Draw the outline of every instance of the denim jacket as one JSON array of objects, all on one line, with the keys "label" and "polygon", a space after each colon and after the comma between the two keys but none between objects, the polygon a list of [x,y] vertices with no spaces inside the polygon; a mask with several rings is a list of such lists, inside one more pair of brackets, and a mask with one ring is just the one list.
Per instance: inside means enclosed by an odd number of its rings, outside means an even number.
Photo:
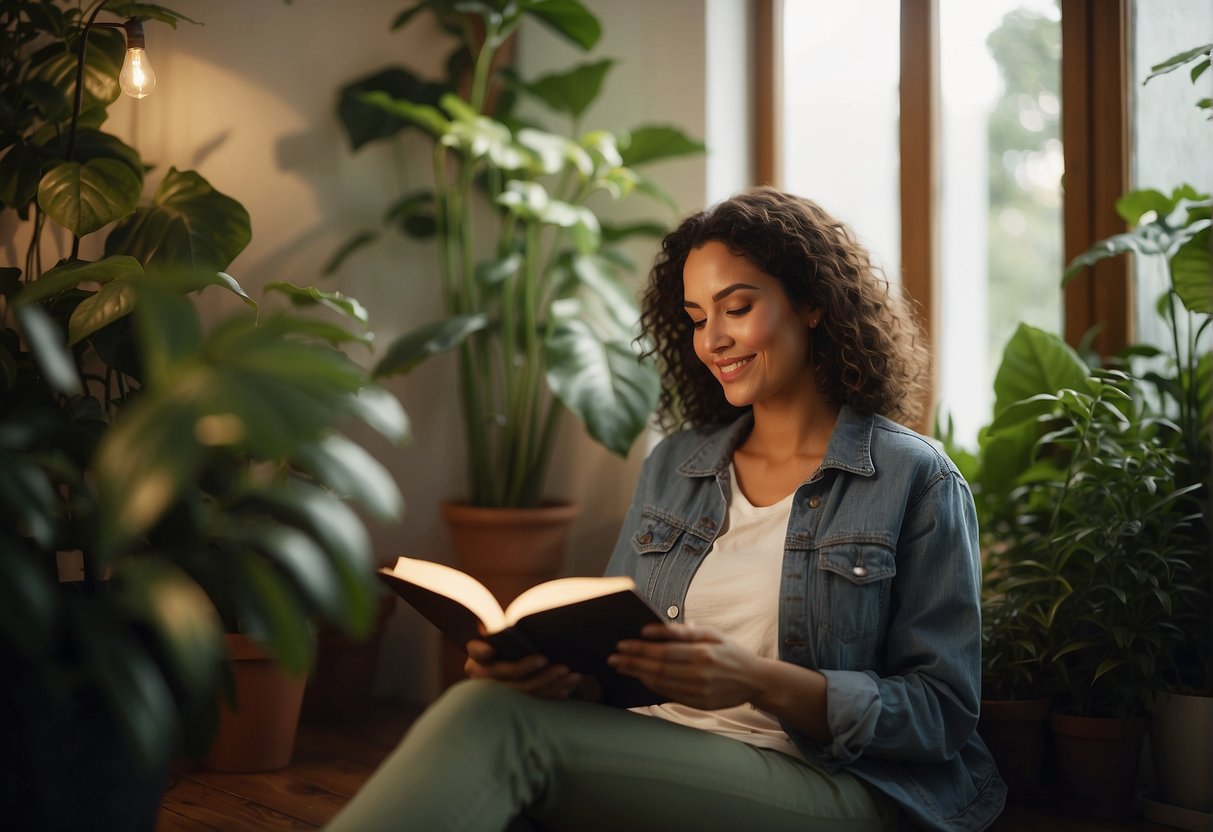
[{"label": "denim jacket", "polygon": [[[785,723],[784,728],[810,764],[831,772],[844,768],[895,803],[915,825],[935,830],[982,830],[992,823],[1003,807],[1006,789],[986,748],[976,733],[980,693],[980,570],[975,513],[970,489],[950,460],[923,437],[884,418],[842,408],[819,472],[797,488],[785,541],[779,604],[779,658],[821,672],[827,679],[827,719],[833,740],[823,745]],[[730,487],[728,470],[733,450],[753,426],[749,415],[710,435],[687,430],[663,440],[646,461],[607,573],[631,575],[654,606],[674,622],[684,620],[687,587],[726,519]]]}]

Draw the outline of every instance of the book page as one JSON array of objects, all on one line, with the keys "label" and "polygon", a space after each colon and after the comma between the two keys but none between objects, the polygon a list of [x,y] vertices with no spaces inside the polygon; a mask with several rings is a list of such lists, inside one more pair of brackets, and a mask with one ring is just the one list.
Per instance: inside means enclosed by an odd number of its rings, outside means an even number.
[{"label": "book page", "polygon": [[558,579],[540,584],[525,591],[512,602],[504,613],[505,622],[511,625],[527,615],[539,611],[568,605],[581,601],[635,588],[635,580],[626,576],[611,577],[574,577]]},{"label": "book page", "polygon": [[495,632],[505,628],[506,621],[501,607],[489,590],[478,581],[460,570],[435,562],[404,557],[399,557],[392,571],[405,580],[459,602],[480,619],[488,632]]}]

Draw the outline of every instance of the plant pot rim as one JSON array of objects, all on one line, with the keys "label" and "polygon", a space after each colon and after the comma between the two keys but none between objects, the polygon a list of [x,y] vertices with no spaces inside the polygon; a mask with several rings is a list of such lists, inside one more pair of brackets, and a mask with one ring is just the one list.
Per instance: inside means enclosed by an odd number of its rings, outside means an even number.
[{"label": "plant pot rim", "polygon": [[466,501],[452,500],[441,500],[440,505],[441,513],[444,520],[465,525],[484,525],[550,523],[569,523],[580,514],[580,505],[571,501],[545,500],[540,506],[527,508],[472,505]]}]

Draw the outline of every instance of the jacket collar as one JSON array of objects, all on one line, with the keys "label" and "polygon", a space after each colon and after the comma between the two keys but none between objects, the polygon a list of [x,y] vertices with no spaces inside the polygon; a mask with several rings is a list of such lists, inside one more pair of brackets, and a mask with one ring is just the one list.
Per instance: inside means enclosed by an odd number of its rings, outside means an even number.
[{"label": "jacket collar", "polygon": [[[836,468],[864,476],[871,476],[876,472],[871,457],[871,443],[875,416],[859,413],[844,405],[841,409],[820,468]],[[681,463],[678,472],[688,477],[719,476],[728,470],[734,448],[749,434],[753,424],[752,411],[744,414],[731,424],[712,433]]]}]

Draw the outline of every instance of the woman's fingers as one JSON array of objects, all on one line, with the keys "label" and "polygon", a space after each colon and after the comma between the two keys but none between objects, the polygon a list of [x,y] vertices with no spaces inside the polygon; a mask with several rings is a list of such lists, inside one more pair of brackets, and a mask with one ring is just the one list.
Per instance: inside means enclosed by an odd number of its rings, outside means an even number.
[{"label": "woman's fingers", "polygon": [[581,674],[571,673],[565,665],[553,665],[542,655],[532,655],[516,661],[493,660],[495,652],[489,643],[474,640],[465,645],[469,657],[465,663],[465,672],[471,678],[494,680],[535,696],[546,698],[567,698],[581,681]]}]

